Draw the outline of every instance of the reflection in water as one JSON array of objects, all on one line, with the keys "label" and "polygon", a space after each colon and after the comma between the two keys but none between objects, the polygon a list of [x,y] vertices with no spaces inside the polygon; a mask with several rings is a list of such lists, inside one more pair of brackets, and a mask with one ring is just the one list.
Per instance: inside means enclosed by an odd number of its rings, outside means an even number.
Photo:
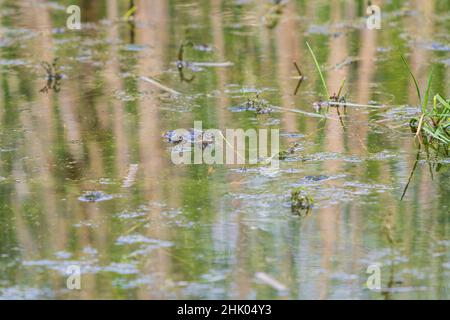
[{"label": "reflection in water", "polygon": [[45,86],[41,89],[40,88],[40,92],[47,93],[48,93],[49,90],[53,90],[55,92],[59,92],[60,90],[60,82],[62,78],[61,72],[60,71],[57,65],[58,58],[55,58],[51,64],[45,61],[40,62],[42,67],[43,67],[46,72],[46,78],[47,82]]},{"label": "reflection in water", "polygon": [[394,287],[395,265],[394,263],[395,251],[394,226],[395,221],[393,213],[391,211],[387,211],[386,215],[384,217],[383,226],[383,230],[390,246],[391,254],[391,260],[389,266],[389,274],[387,286],[381,291],[383,295],[385,300],[391,300],[391,291]]},{"label": "reflection in water", "polygon": [[[137,0],[81,1],[83,28],[79,31],[65,30],[65,2],[2,0],[0,10],[0,298],[267,298],[364,298],[383,299],[448,298],[450,273],[449,160],[447,156],[416,158],[418,150],[407,124],[418,112],[416,94],[399,56],[405,54],[420,84],[425,84],[429,68],[436,70],[432,90],[448,96],[449,67],[448,26],[450,4],[444,1],[380,2],[383,12],[383,29],[366,30],[364,1],[292,1],[286,2],[210,0],[207,4],[193,1]],[[289,150],[277,173],[260,168],[211,165],[174,166],[170,159],[170,148],[161,133],[192,126],[193,121],[202,121],[205,128],[280,129],[282,150]],[[347,100],[360,104],[387,105],[383,108],[331,107],[316,114],[313,104],[319,100],[321,81],[304,41],[310,43],[326,73],[327,87],[337,95],[344,78]],[[307,216],[291,214],[291,191],[306,190],[315,203]],[[273,109],[271,113],[236,112],[237,106],[259,92]],[[381,264],[382,291],[370,291],[366,287],[368,265]],[[81,266],[83,290],[69,290],[65,287],[68,266]],[[188,39],[194,44],[180,54],[179,44]],[[42,90],[42,71],[39,62],[44,61],[47,85]],[[407,182],[409,187],[401,202],[401,196]],[[273,10],[274,17],[263,17]]]},{"label": "reflection in water", "polygon": [[298,82],[293,94],[294,96],[297,95],[299,89],[304,80],[304,78],[303,74],[301,70],[295,61],[294,60],[294,65],[298,73]]},{"label": "reflection in water", "polygon": [[189,82],[193,81],[195,77],[195,75],[190,76],[192,77],[187,78],[185,77],[184,72],[184,68],[188,66],[189,64],[188,62],[184,61],[183,56],[184,58],[184,48],[187,47],[193,47],[193,43],[191,41],[181,42],[179,49],[178,54],[177,68],[179,73],[180,79],[180,81]]}]

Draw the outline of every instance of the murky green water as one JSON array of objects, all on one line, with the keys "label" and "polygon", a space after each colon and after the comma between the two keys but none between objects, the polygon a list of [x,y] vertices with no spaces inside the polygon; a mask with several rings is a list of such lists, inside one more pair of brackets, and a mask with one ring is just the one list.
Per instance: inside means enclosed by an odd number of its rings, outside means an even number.
[{"label": "murky green water", "polygon": [[[365,29],[365,1],[289,1],[279,16],[267,15],[272,5],[267,1],[180,1],[138,0],[134,22],[122,21],[129,7],[129,1],[0,1],[0,298],[65,298],[84,299],[123,298],[354,299],[448,299],[450,278],[450,201],[449,158],[421,155],[404,200],[399,201],[419,151],[407,123],[418,112],[416,92],[399,57],[404,53],[423,88],[431,66],[434,70],[433,91],[449,96],[450,60],[450,3],[444,0],[378,1],[382,11],[382,30]],[[203,121],[204,128],[280,128],[282,148],[297,142],[296,152],[281,162],[280,170],[268,173],[263,166],[173,165],[170,158],[171,145],[161,137],[164,132],[178,128],[192,128],[194,120]],[[348,102],[387,105],[383,108],[340,108],[340,119],[335,107],[319,112],[330,119],[275,109],[271,114],[257,115],[240,107],[258,91],[271,105],[316,114],[313,104],[319,97],[322,85],[304,41],[309,41],[325,70],[329,89],[335,93],[344,77]],[[302,185],[314,199],[314,208],[306,218],[293,215],[290,208],[291,190]],[[80,5],[83,24],[81,31],[66,29],[66,7],[74,2]],[[368,266],[380,264],[382,290],[369,290],[366,286]],[[81,290],[69,290],[66,285],[68,266],[81,266]],[[180,42],[191,39],[195,47],[185,47],[184,60],[190,62],[180,76],[176,64]],[[140,76],[152,77],[182,94],[176,97],[141,80]],[[51,63],[57,56],[56,78],[48,79],[42,60]],[[306,77],[294,97],[298,81],[295,60]],[[281,283],[285,291],[265,280],[268,276]]]}]

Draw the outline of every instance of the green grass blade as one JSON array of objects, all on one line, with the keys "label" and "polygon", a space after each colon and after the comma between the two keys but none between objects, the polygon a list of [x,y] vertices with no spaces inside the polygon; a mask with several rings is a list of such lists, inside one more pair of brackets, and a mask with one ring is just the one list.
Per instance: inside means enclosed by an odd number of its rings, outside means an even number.
[{"label": "green grass blade", "polygon": [[432,116],[437,117],[445,117],[450,116],[450,113],[433,113]]},{"label": "green grass blade", "polygon": [[444,144],[448,144],[450,141],[444,136],[438,133],[434,132],[428,128],[424,126],[422,129],[430,136],[437,140],[438,140],[444,143]]},{"label": "green grass blade", "polygon": [[436,94],[435,96],[435,100],[436,99],[445,107],[443,108],[450,109],[450,103],[449,103],[446,101],[445,100],[440,94]]},{"label": "green grass blade", "polygon": [[402,54],[401,57],[401,58],[407,69],[414,82],[416,89],[420,104],[421,102],[422,104],[422,100],[420,91],[418,83],[410,67],[407,62],[403,56]]},{"label": "green grass blade", "polygon": [[315,64],[320,76],[325,92],[326,96],[327,101],[328,100],[330,96],[329,93],[324,76],[322,72],[321,68],[313,51],[308,42],[306,40],[306,44],[314,60]]},{"label": "green grass blade", "polygon": [[450,142],[448,134],[445,131],[444,126],[440,125],[436,127],[430,123],[425,123],[422,129],[430,136],[443,142],[447,144]]},{"label": "green grass blade", "polygon": [[450,138],[446,132],[443,126],[439,126],[435,131],[435,133],[444,139],[448,143],[450,142]]},{"label": "green grass blade", "polygon": [[137,8],[136,6],[132,6],[125,14],[123,17],[123,20],[128,21],[131,16],[132,15],[136,12]]},{"label": "green grass blade", "polygon": [[437,113],[438,108],[437,107],[437,97],[438,95],[436,94],[433,99],[433,112],[436,113]]},{"label": "green grass blade", "polygon": [[427,87],[424,98],[422,106],[422,113],[425,113],[428,105],[430,89],[431,89],[431,85],[433,76],[433,70],[431,70],[429,75]]}]

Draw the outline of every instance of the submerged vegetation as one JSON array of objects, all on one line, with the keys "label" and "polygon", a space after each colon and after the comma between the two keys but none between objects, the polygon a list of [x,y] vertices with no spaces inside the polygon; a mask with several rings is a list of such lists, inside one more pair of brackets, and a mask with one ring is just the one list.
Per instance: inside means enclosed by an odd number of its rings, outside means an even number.
[{"label": "submerged vegetation", "polygon": [[53,90],[55,92],[59,92],[60,90],[60,83],[62,78],[62,74],[60,69],[58,65],[58,58],[54,58],[52,62],[53,63],[50,63],[46,61],[42,61],[41,64],[42,68],[46,71],[46,85],[39,91],[44,93],[48,93],[49,90]]},{"label": "submerged vegetation", "polygon": [[280,151],[279,154],[279,160],[285,160],[290,156],[295,154],[300,144],[299,142],[294,142],[285,150]]},{"label": "submerged vegetation", "polygon": [[268,101],[264,99],[260,98],[260,94],[258,91],[253,98],[248,98],[246,103],[245,104],[245,109],[253,111],[257,114],[268,114],[272,112],[272,108]]},{"label": "submerged vegetation", "polygon": [[299,187],[294,189],[291,191],[291,208],[292,212],[300,216],[306,216],[310,214],[313,206],[314,200],[308,193],[306,189],[303,187]]}]

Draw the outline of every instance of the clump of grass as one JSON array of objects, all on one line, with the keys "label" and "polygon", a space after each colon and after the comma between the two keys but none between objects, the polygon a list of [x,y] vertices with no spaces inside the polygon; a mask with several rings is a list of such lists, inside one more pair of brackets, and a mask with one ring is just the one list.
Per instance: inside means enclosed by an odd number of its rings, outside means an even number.
[{"label": "clump of grass", "polygon": [[442,151],[447,155],[450,141],[450,105],[449,100],[446,99],[439,94],[434,95],[433,102],[433,107],[429,108],[429,104],[431,89],[431,85],[433,77],[433,70],[431,70],[428,79],[427,87],[424,95],[421,93],[418,82],[413,73],[410,67],[402,55],[402,60],[406,67],[414,83],[421,108],[420,116],[415,118],[411,119],[410,124],[411,129],[419,139],[419,141],[423,142],[432,148],[438,151]]},{"label": "clump of grass", "polygon": [[411,129],[423,140],[427,143],[427,145],[438,151],[442,151],[447,156],[450,142],[450,101],[443,98],[440,94],[436,94],[433,99],[433,108],[422,110],[420,118],[415,118],[411,120],[410,125]]},{"label": "clump of grass", "polygon": [[309,214],[310,213],[313,206],[314,200],[306,191],[304,187],[299,187],[297,188],[292,190],[291,193],[291,208],[292,212],[296,214],[301,216],[305,216]]}]

